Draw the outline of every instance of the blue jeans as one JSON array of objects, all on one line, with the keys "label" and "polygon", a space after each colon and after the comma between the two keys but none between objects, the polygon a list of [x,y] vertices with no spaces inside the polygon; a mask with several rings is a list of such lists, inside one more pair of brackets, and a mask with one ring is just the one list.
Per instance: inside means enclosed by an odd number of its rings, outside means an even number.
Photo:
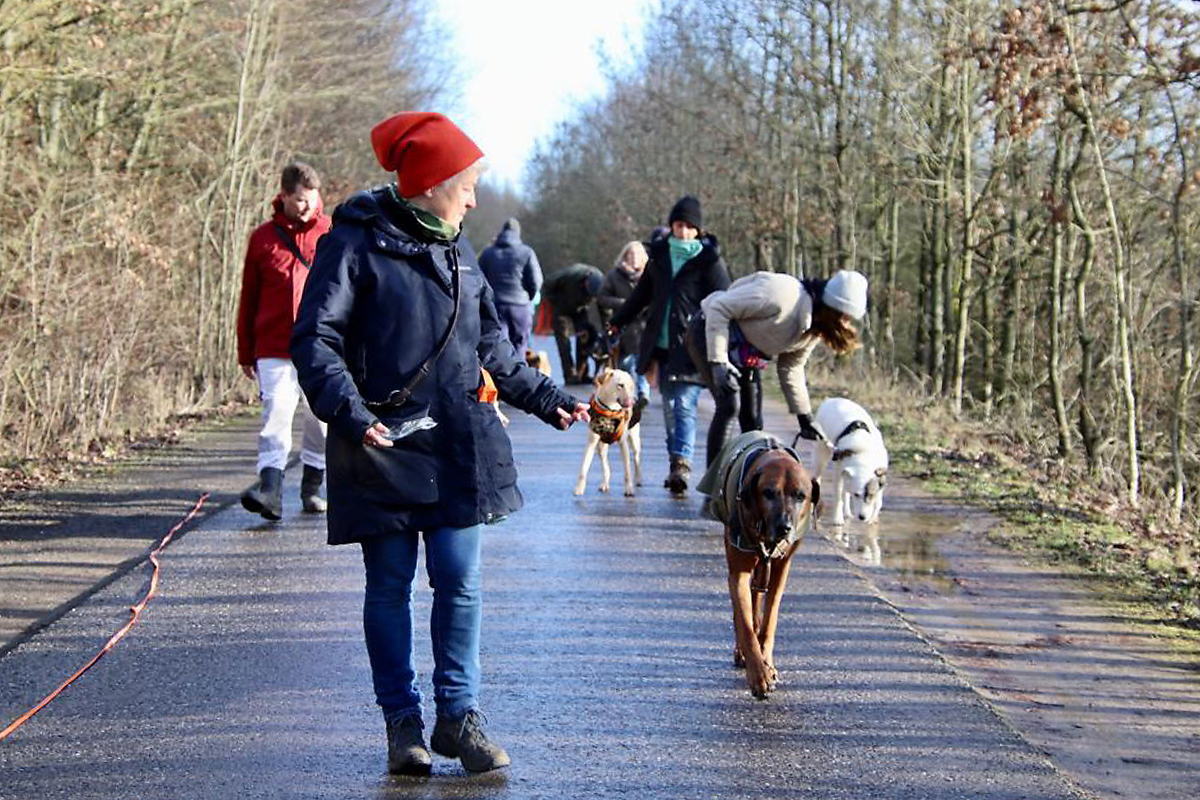
[{"label": "blue jeans", "polygon": [[645,397],[649,400],[650,394],[650,385],[646,376],[637,373],[637,353],[631,353],[625,355],[620,358],[617,365],[619,369],[626,371],[635,378],[638,397]]},{"label": "blue jeans", "polygon": [[[479,653],[482,612],[481,575],[481,525],[461,529],[443,528],[425,532],[426,570],[434,593],[430,627],[434,663],[433,684],[437,715],[456,719],[477,706],[480,677]],[[365,636],[377,701],[388,721],[421,712],[421,697],[417,688],[412,653],[413,646],[412,591],[418,552],[418,531],[376,537],[362,543],[366,582],[363,616]]]},{"label": "blue jeans", "polygon": [[694,448],[696,428],[697,404],[703,387],[698,384],[672,380],[667,380],[660,385],[660,393],[662,397],[667,447],[669,455],[691,460]]}]

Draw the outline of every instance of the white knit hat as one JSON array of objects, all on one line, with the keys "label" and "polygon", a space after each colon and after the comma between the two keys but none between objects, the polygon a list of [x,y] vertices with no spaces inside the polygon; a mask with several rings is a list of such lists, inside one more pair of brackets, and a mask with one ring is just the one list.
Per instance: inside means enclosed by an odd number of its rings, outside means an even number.
[{"label": "white knit hat", "polygon": [[861,273],[851,270],[841,270],[834,274],[825,285],[822,296],[822,303],[858,320],[866,314],[868,281]]}]

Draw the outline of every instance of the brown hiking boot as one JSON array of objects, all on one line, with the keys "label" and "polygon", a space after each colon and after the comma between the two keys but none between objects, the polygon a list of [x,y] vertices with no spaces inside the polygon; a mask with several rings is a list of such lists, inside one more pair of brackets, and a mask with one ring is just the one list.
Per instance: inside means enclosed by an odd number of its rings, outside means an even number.
[{"label": "brown hiking boot", "polygon": [[479,711],[472,709],[460,718],[454,719],[438,716],[430,741],[433,751],[446,757],[458,758],[465,769],[471,772],[483,772],[509,766],[511,761],[507,753],[498,745],[490,741],[483,730],[484,718]]},{"label": "brown hiking boot", "polygon": [[671,471],[664,485],[674,494],[684,494],[687,490],[691,470],[689,461],[681,457],[676,456],[672,456],[670,461],[671,465]]},{"label": "brown hiking boot", "polygon": [[388,771],[392,774],[417,775],[430,775],[432,758],[423,740],[423,725],[418,715],[410,714],[402,718],[387,723],[388,759]]}]

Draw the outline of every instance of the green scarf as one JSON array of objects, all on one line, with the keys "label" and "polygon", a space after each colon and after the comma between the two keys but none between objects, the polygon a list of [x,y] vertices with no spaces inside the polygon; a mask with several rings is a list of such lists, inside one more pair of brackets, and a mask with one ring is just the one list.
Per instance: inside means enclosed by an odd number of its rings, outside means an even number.
[{"label": "green scarf", "polygon": [[394,184],[389,186],[388,190],[391,197],[401,209],[408,213],[417,224],[422,232],[435,241],[446,242],[453,242],[459,235],[460,231],[458,227],[454,226],[432,213],[399,196]]},{"label": "green scarf", "polygon": [[677,274],[685,263],[700,253],[703,248],[702,242],[698,239],[687,240],[677,239],[672,235],[668,241],[673,276]]},{"label": "green scarf", "polygon": [[[668,241],[669,253],[671,264],[672,278],[679,273],[684,264],[699,254],[704,247],[700,239],[684,240],[669,236]],[[669,348],[669,327],[671,304],[670,296],[668,299],[662,325],[656,345],[662,348]]]}]

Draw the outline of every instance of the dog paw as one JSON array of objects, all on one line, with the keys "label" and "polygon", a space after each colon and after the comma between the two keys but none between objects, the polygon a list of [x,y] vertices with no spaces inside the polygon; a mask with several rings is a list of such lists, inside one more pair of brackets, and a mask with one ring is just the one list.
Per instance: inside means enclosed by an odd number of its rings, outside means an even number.
[{"label": "dog paw", "polygon": [[610,490],[610,486],[607,484],[601,484],[599,487],[599,491],[603,493],[608,493]]},{"label": "dog paw", "polygon": [[733,663],[735,668],[742,669],[746,667],[746,660],[741,651],[740,648],[735,648],[733,655]]},{"label": "dog paw", "polygon": [[778,675],[772,664],[760,661],[748,661],[746,667],[747,671],[746,678],[748,687],[752,695],[758,699],[766,699],[767,695],[776,688]]},{"label": "dog paw", "polygon": [[577,485],[574,489],[573,494],[576,496],[580,496],[584,494],[585,488],[581,485]]},{"label": "dog paw", "polygon": [[767,699],[767,695],[775,691],[775,686],[779,684],[779,675],[773,664],[760,658],[749,658],[746,662],[746,684],[750,689],[750,693],[760,700]]},{"label": "dog paw", "polygon": [[635,497],[635,490],[631,487],[627,487],[624,492],[625,497]]},{"label": "dog paw", "polygon": [[766,666],[766,677],[768,685],[768,691],[774,691],[778,684],[779,680],[779,674],[777,670],[772,664],[768,663]]}]

